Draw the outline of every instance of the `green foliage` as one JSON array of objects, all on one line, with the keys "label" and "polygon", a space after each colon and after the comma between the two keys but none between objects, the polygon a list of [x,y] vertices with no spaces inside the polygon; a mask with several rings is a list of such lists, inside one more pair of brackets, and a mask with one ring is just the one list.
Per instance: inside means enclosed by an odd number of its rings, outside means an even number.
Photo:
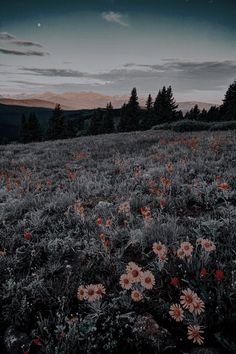
[{"label": "green foliage", "polygon": [[118,130],[122,132],[127,132],[139,130],[140,111],[140,107],[138,102],[138,98],[136,88],[133,88],[128,104],[123,106],[121,119],[120,122]]},{"label": "green foliage", "polygon": [[221,115],[223,119],[223,120],[227,121],[232,120],[236,120],[236,79],[229,87],[225,95],[222,106],[221,107]]},{"label": "green foliage", "polygon": [[163,90],[160,90],[155,100],[154,105],[154,111],[155,115],[154,122],[155,124],[159,124],[176,121],[177,117],[177,113],[176,109],[179,108],[174,99],[172,89],[170,85],[167,89],[164,85]]},{"label": "green foliage", "polygon": [[63,113],[60,104],[56,104],[55,108],[50,119],[49,120],[48,128],[46,134],[46,138],[49,140],[54,140],[61,139],[65,138],[66,134],[66,129],[63,117]]}]

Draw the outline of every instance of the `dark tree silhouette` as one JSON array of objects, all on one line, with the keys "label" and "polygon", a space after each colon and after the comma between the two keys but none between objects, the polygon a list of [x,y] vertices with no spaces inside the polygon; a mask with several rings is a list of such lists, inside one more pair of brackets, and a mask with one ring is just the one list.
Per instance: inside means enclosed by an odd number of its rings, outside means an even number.
[{"label": "dark tree silhouette", "polygon": [[201,117],[201,112],[197,104],[190,110],[190,111],[186,113],[185,118],[186,119],[199,121]]},{"label": "dark tree silhouette", "polygon": [[23,114],[21,118],[20,129],[19,136],[19,140],[21,143],[25,143],[29,142],[29,138],[28,125],[27,120],[25,115]]},{"label": "dark tree silhouette", "polygon": [[65,138],[66,132],[66,128],[64,122],[63,116],[63,112],[61,108],[60,104],[58,104],[56,105],[51,118],[49,119],[49,123],[46,135],[47,139],[52,140],[62,139]]},{"label": "dark tree silhouette", "polygon": [[42,133],[39,122],[37,116],[33,113],[31,114],[30,115],[28,121],[28,134],[29,140],[30,142],[34,142],[41,141],[42,139]]},{"label": "dark tree silhouette", "polygon": [[229,87],[225,95],[222,106],[220,108],[220,113],[222,117],[222,120],[227,121],[232,120],[236,120],[236,79]]},{"label": "dark tree silhouette", "polygon": [[107,104],[106,111],[104,115],[103,116],[102,133],[108,134],[114,132],[114,114],[113,107],[111,103],[111,102]]},{"label": "dark tree silhouette", "polygon": [[215,106],[212,106],[207,113],[207,117],[206,121],[209,122],[219,121],[222,120],[221,111],[220,113],[220,108]]},{"label": "dark tree silhouette", "polygon": [[128,103],[123,110],[119,127],[119,130],[125,132],[134,131],[139,129],[140,109],[139,103],[138,100],[137,91],[134,87],[131,93],[131,96]]},{"label": "dark tree silhouette", "polygon": [[172,89],[170,85],[167,89],[166,89],[165,85],[162,90],[160,90],[158,94],[154,103],[155,123],[156,124],[160,124],[168,122],[172,122],[176,121],[178,117],[176,109],[178,108],[178,106],[175,101],[173,95]]},{"label": "dark tree silhouette", "polygon": [[92,117],[91,118],[91,119],[88,131],[89,136],[90,135],[97,135],[102,133],[103,118],[103,114],[102,109],[98,108],[100,109],[94,110]]},{"label": "dark tree silhouette", "polygon": [[141,130],[147,130],[151,128],[154,124],[154,116],[153,101],[152,97],[149,93],[149,95],[146,102],[146,107],[145,111],[142,111],[142,116],[140,126]]}]

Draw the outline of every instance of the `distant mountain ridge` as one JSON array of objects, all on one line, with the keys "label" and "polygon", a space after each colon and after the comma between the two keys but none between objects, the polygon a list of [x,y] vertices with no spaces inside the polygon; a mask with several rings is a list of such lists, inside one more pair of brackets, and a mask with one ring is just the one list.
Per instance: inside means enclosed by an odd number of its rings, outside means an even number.
[{"label": "distant mountain ridge", "polygon": [[[129,100],[129,96],[124,95],[122,96],[114,95],[116,96],[100,94],[95,92],[68,92],[61,94],[57,94],[49,92],[44,93],[35,95],[28,95],[18,96],[17,98],[5,97],[0,96],[0,103],[3,104],[17,106],[49,108],[54,108],[55,104],[60,103],[62,107],[62,109],[67,110],[94,109],[99,107],[104,108],[108,102],[112,102],[113,108],[120,108],[123,104]],[[217,104],[203,102],[188,101],[186,102],[178,102],[179,108],[185,113],[197,104],[201,110],[204,108],[207,110],[212,106]],[[140,97],[139,100],[141,106],[145,106],[146,98]]]}]

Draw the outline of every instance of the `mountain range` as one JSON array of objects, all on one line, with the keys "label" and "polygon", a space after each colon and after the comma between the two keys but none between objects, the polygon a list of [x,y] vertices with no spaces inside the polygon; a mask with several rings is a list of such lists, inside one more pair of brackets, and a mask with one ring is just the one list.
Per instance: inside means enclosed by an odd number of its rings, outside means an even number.
[{"label": "mountain range", "polygon": [[[106,107],[107,103],[111,102],[114,108],[120,108],[123,104],[129,100],[129,96],[120,96],[116,95],[114,96],[101,94],[94,92],[67,92],[62,94],[58,94],[49,92],[39,94],[35,95],[21,95],[14,98],[8,97],[0,97],[0,104],[10,105],[15,106],[34,107],[49,108],[54,108],[56,103],[60,103],[63,110],[69,110],[92,109],[100,107]],[[178,102],[179,108],[185,113],[197,104],[201,110],[204,108],[207,110],[214,104],[210,103],[193,101],[186,102]],[[139,101],[141,106],[145,106],[146,98],[140,97]]]}]

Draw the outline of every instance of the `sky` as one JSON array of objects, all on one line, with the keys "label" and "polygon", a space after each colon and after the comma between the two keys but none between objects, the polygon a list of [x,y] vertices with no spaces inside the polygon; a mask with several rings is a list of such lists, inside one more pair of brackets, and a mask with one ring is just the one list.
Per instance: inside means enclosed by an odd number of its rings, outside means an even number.
[{"label": "sky", "polygon": [[114,95],[128,94],[136,86],[140,97],[150,93],[155,95],[163,85],[172,85],[176,99],[180,101],[201,101],[213,103],[220,103],[227,88],[236,78],[236,0],[230,0],[66,0],[14,0],[8,1],[0,0],[1,5],[0,22],[0,95],[5,96],[20,97],[47,92],[61,93],[66,92],[90,91]]}]

